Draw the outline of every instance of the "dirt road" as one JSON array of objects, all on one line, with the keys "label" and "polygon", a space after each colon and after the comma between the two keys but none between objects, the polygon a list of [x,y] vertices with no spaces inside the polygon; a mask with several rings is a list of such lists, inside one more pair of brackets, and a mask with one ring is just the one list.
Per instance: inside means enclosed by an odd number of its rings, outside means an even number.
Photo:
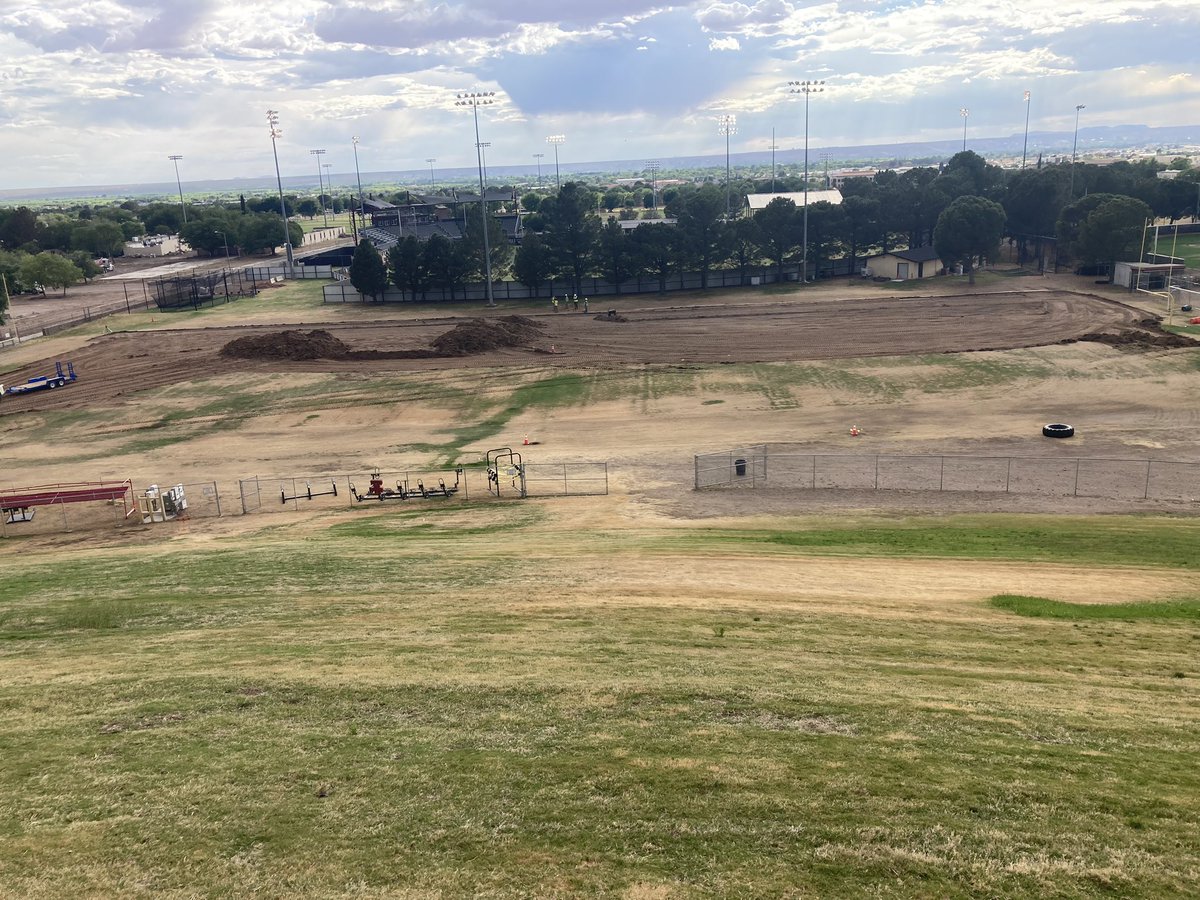
[{"label": "dirt road", "polygon": [[[732,363],[833,359],[1016,348],[1051,344],[1095,332],[1117,332],[1136,327],[1145,314],[1110,300],[1063,291],[1036,291],[917,298],[904,296],[837,301],[775,300],[689,306],[621,306],[626,322],[574,312],[535,316],[545,326],[542,339],[529,346],[452,358],[422,359],[280,361],[225,358],[220,349],[233,339],[280,330],[280,325],[235,326],[102,335],[72,354],[81,381],[69,388],[2,401],[0,415],[32,410],[103,406],[146,389],[236,372],[308,372],[359,373],[498,367],[548,363],[572,368],[635,364]],[[431,341],[466,317],[437,318],[329,324],[307,323],[305,328],[323,328],[354,350],[401,351],[427,349]],[[13,384],[53,367],[49,359],[5,373],[3,380]]]}]

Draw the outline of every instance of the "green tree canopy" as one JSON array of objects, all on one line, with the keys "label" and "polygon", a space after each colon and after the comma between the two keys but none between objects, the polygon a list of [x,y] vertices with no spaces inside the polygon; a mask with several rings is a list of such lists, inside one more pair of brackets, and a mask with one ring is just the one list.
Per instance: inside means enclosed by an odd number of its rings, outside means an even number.
[{"label": "green tree canopy", "polygon": [[558,273],[570,277],[574,293],[580,292],[582,279],[593,265],[601,227],[599,218],[594,212],[595,196],[584,184],[576,182],[566,182],[556,196],[545,198],[538,211],[543,223],[543,239],[556,261]]},{"label": "green tree canopy", "polygon": [[424,257],[424,245],[415,235],[406,235],[390,248],[387,255],[387,263],[392,282],[402,291],[410,291],[415,301],[417,293],[424,293],[429,283],[429,275]]},{"label": "green tree canopy", "polygon": [[1002,206],[996,202],[975,196],[963,196],[953,201],[938,218],[934,231],[934,247],[944,263],[962,263],[969,276],[969,283],[974,284],[974,263],[976,259],[994,257],[998,250],[1005,223],[1005,214]]},{"label": "green tree canopy", "polygon": [[1123,258],[1136,258],[1139,254],[1143,234],[1147,221],[1152,218],[1152,211],[1144,202],[1131,197],[1113,196],[1093,209],[1082,222],[1074,251],[1085,262],[1110,264],[1110,282],[1113,270],[1112,264]]},{"label": "green tree canopy", "polygon": [[61,288],[64,295],[67,287],[77,284],[83,277],[83,273],[67,258],[57,253],[43,252],[28,257],[21,263],[21,276],[23,283],[29,285],[40,284],[43,288],[52,287]]},{"label": "green tree canopy", "polygon": [[361,295],[371,295],[372,300],[377,300],[386,290],[389,281],[387,268],[379,252],[371,242],[364,238],[359,243],[354,252],[349,272],[349,281]]},{"label": "green tree canopy", "polygon": [[535,293],[557,273],[557,262],[541,236],[535,233],[527,232],[520,246],[516,252],[514,263],[514,274],[517,280]]}]

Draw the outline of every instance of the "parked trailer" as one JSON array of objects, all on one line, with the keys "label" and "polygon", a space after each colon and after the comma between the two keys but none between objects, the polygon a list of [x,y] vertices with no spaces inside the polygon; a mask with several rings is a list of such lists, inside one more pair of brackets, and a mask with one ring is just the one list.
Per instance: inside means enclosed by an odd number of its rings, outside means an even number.
[{"label": "parked trailer", "polygon": [[8,386],[0,385],[0,396],[7,395],[20,395],[44,389],[54,389],[78,380],[72,362],[67,362],[65,372],[63,362],[55,362],[56,371],[54,375],[37,376],[24,383]]}]

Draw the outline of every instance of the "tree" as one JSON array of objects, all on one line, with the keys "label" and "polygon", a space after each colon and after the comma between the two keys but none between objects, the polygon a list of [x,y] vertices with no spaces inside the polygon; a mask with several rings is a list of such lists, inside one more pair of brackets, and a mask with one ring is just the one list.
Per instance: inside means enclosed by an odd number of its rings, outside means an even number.
[{"label": "tree", "polygon": [[1108,264],[1110,283],[1113,276],[1115,262],[1124,257],[1137,257],[1145,223],[1152,218],[1151,210],[1145,203],[1132,197],[1114,196],[1099,205],[1088,214],[1081,225],[1075,251],[1086,262]]},{"label": "tree", "polygon": [[600,271],[613,286],[618,295],[621,291],[621,284],[633,274],[635,266],[634,252],[635,248],[618,220],[610,218],[602,229],[599,240],[598,254]]},{"label": "tree", "polygon": [[43,287],[61,287],[64,297],[67,287],[78,283],[83,278],[83,274],[69,259],[56,253],[42,252],[25,258],[21,266],[21,279],[27,285],[39,284]]},{"label": "tree", "polygon": [[526,212],[535,213],[539,209],[542,199],[542,195],[533,192],[529,192],[522,196],[520,200],[520,205]]},{"label": "tree", "polygon": [[0,245],[8,249],[18,249],[35,242],[37,238],[38,223],[36,215],[28,208],[24,206],[20,206],[4,217],[3,222],[0,226]]},{"label": "tree", "polygon": [[634,259],[639,269],[657,278],[660,292],[665,292],[667,278],[675,266],[678,255],[679,237],[676,227],[661,223],[641,225],[633,230],[630,236]]},{"label": "tree", "polygon": [[725,198],[722,191],[713,185],[706,185],[696,190],[688,192],[680,191],[667,204],[667,212],[678,220],[681,253],[686,263],[697,267],[700,271],[702,288],[708,288],[708,275],[713,264],[721,260],[725,227]]},{"label": "tree", "polygon": [[71,249],[85,251],[97,256],[113,257],[122,249],[125,239],[124,233],[119,225],[110,221],[98,220],[72,228],[70,241]]},{"label": "tree", "polygon": [[727,244],[729,257],[735,262],[739,271],[740,283],[744,286],[748,283],[750,266],[757,261],[762,240],[761,230],[755,218],[745,218],[734,221],[728,231]]},{"label": "tree", "polygon": [[410,291],[415,301],[418,293],[424,293],[428,285],[429,277],[424,256],[424,245],[415,235],[406,235],[388,250],[387,263],[392,283],[402,291]]},{"label": "tree", "polygon": [[[470,275],[483,280],[485,276],[483,234],[481,224],[481,211],[477,203],[465,212],[465,225],[462,242],[465,255],[471,263]],[[503,272],[507,270],[512,260],[514,249],[502,224],[493,216],[488,214],[488,246],[490,257],[490,266],[493,279],[499,278]]]},{"label": "tree", "polygon": [[[231,238],[236,232],[237,242],[246,253],[276,252],[277,247],[282,245],[283,237],[279,213],[255,213],[246,217],[231,233]],[[303,243],[303,230],[299,224],[289,220],[287,224],[290,241],[295,248]]]},{"label": "tree", "polygon": [[539,234],[527,232],[515,255],[514,266],[514,274],[517,280],[537,295],[539,288],[557,273],[557,264],[553,255]]},{"label": "tree", "polygon": [[821,263],[831,257],[840,246],[840,237],[845,230],[846,215],[840,204],[832,204],[826,201],[819,201],[810,205],[808,219],[808,235],[809,271],[813,273],[813,279],[820,277]]},{"label": "tree", "polygon": [[354,252],[349,272],[349,281],[361,295],[370,295],[373,301],[386,291],[388,283],[387,267],[375,246],[368,240],[364,238],[359,243]]},{"label": "tree", "polygon": [[758,229],[759,246],[763,254],[775,262],[781,280],[783,273],[783,260],[800,242],[799,215],[795,204],[788,198],[776,197],[754,216]]},{"label": "tree", "polygon": [[611,213],[615,208],[622,205],[624,200],[624,193],[615,189],[610,189],[605,192],[602,197],[602,204],[605,210]]},{"label": "tree", "polygon": [[853,277],[858,271],[857,260],[861,245],[874,243],[878,239],[880,230],[879,221],[879,201],[872,197],[856,195],[844,196],[842,207],[844,213],[842,239],[847,248],[850,261],[850,273]]},{"label": "tree", "polygon": [[104,270],[96,263],[91,254],[84,250],[80,250],[72,253],[69,257],[71,261],[80,271],[85,282],[88,282],[97,275],[101,274]]},{"label": "tree", "polygon": [[566,182],[557,196],[544,199],[539,210],[544,226],[543,239],[556,260],[558,273],[570,277],[573,292],[579,294],[583,277],[592,266],[600,232],[600,220],[594,212],[595,197],[582,183]]},{"label": "tree", "polygon": [[315,200],[311,198],[304,198],[297,203],[296,210],[298,214],[311,219],[320,212],[320,208]]},{"label": "tree", "polygon": [[969,284],[975,284],[973,262],[978,259],[993,257],[997,253],[1005,222],[1004,209],[997,203],[977,196],[963,196],[952,202],[938,218],[934,231],[934,246],[940,258],[947,264],[957,262],[963,265],[969,276]]},{"label": "tree", "polygon": [[450,299],[454,301],[457,290],[471,272],[472,264],[460,240],[452,240],[444,236],[435,234],[426,241],[424,249],[424,262],[432,285],[450,291]]}]

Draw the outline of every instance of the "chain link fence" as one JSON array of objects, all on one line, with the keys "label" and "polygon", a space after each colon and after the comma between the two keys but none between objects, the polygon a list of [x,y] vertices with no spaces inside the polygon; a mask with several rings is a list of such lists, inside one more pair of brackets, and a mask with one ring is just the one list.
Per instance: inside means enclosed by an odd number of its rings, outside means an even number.
[{"label": "chain link fence", "polygon": [[1160,500],[1194,502],[1200,500],[1200,463],[1145,459],[930,455],[771,453],[763,444],[695,456],[694,486],[698,490],[721,488],[764,488],[997,492],[1029,495],[1070,496],[1134,500]]}]

